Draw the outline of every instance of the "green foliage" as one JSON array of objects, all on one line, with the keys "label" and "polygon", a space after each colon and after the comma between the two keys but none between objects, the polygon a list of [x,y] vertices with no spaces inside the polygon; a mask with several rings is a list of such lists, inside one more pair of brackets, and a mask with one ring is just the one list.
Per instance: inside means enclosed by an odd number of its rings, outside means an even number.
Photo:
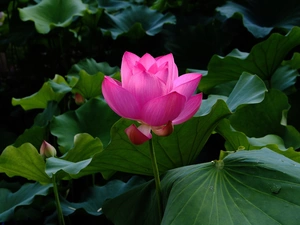
[{"label": "green foliage", "polygon": [[88,133],[95,137],[100,138],[104,145],[107,145],[110,139],[110,135],[109,130],[112,125],[116,122],[119,117],[113,112],[103,100],[96,99],[92,99],[81,107],[74,111],[69,111],[61,115],[54,117],[51,123],[51,133],[58,138],[58,143],[60,146],[60,150],[64,153],[68,151],[72,147],[73,143],[74,136],[79,133]]},{"label": "green foliage", "polygon": [[27,183],[22,186],[19,190],[13,193],[8,189],[4,188],[0,188],[0,202],[2,203],[0,207],[0,221],[7,221],[13,218],[14,216],[14,211],[19,207],[20,207],[31,204],[36,196],[45,196],[49,194],[49,189],[50,189],[52,185],[42,185],[38,183]]},{"label": "green foliage", "polygon": [[89,187],[82,195],[82,202],[73,202],[63,201],[62,204],[64,215],[69,215],[75,212],[75,211],[83,208],[86,212],[92,215],[97,216],[104,214],[101,207],[104,203],[106,199],[107,200],[115,197],[127,192],[140,184],[144,183],[144,179],[137,177],[132,177],[129,181],[125,182],[118,180],[113,180],[109,182],[104,186],[97,186]]},{"label": "green foliage", "polygon": [[207,92],[212,88],[218,85],[232,81],[237,81],[243,72],[247,72],[259,76],[263,80],[269,80],[274,73],[291,50],[300,44],[300,27],[295,27],[285,36],[275,33],[271,35],[268,39],[255,45],[251,50],[250,53],[240,52],[237,48],[225,57],[213,56],[208,65],[208,73],[202,80],[200,84],[200,90]]},{"label": "green foliage", "polygon": [[[162,183],[165,211],[162,224],[229,224],[244,223],[255,224],[260,223],[275,224],[279,223],[286,224],[297,224],[299,216],[297,212],[300,206],[299,199],[294,197],[299,191],[299,178],[296,171],[300,169],[299,164],[266,148],[265,149],[253,151],[239,151],[229,155],[223,160],[218,160],[211,162],[183,167],[168,171],[162,179]],[[153,224],[153,218],[156,214],[155,207],[151,207],[147,204],[151,204],[149,199],[153,199],[153,195],[149,189],[149,184],[142,184],[138,189],[138,187],[118,197],[107,202],[104,206],[104,213],[116,224],[131,224],[137,222],[140,224]],[[152,215],[152,219],[145,216],[142,217],[138,216],[140,204],[142,200],[147,202],[145,204],[148,215]],[[287,208],[286,215],[281,213],[283,204]],[[129,202],[132,207],[128,208],[126,202]],[[145,200],[143,196],[147,196]]]},{"label": "green foliage", "polygon": [[12,106],[21,105],[24,110],[36,109],[39,108],[43,109],[47,107],[48,101],[54,101],[58,102],[63,98],[64,94],[65,93],[54,92],[50,84],[50,82],[46,82],[38,92],[30,96],[19,99],[13,98],[12,101]]},{"label": "green foliage", "polygon": [[105,32],[109,31],[113,38],[114,39],[121,35],[125,35],[135,39],[136,38],[140,38],[146,34],[152,36],[158,33],[162,30],[162,26],[166,23],[175,23],[175,17],[169,13],[164,15],[154,10],[152,10],[145,6],[131,6],[131,7],[117,14],[106,14],[108,18],[107,23],[107,28],[101,29]]},{"label": "green foliage", "polygon": [[8,146],[2,153],[0,157],[0,172],[5,173],[10,177],[17,176],[21,176],[25,178],[43,183],[50,183],[50,179],[45,172],[45,163],[42,156],[38,152],[34,146],[29,143],[27,143],[17,148],[12,146]]},{"label": "green foliage", "polygon": [[241,3],[236,3],[232,1],[229,1],[224,5],[215,9],[228,18],[233,18],[242,19],[244,26],[257,38],[262,38],[268,35],[275,28],[284,28],[285,30],[289,30],[294,26],[298,26],[300,22],[300,17],[298,12],[300,8],[299,2],[296,0],[290,0],[286,1],[280,0],[272,1],[272,5],[268,0],[253,0],[249,1],[241,1]]}]

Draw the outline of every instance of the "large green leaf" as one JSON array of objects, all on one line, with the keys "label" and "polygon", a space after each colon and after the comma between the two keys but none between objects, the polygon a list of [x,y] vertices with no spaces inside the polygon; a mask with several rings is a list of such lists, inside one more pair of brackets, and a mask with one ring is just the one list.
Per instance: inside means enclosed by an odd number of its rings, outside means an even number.
[{"label": "large green leaf", "polygon": [[16,140],[12,146],[19,147],[25,143],[29,143],[33,145],[36,149],[39,149],[43,141],[46,137],[48,132],[46,127],[44,127],[34,126],[30,128],[25,130]]},{"label": "large green leaf", "polygon": [[99,137],[104,145],[107,145],[110,139],[110,134],[109,132],[111,127],[119,118],[108,106],[103,100],[97,99],[91,99],[75,111],[70,111],[66,113],[53,118],[50,126],[51,132],[54,136],[57,136],[61,151],[64,153],[72,147],[73,143],[74,136],[79,133],[88,133],[95,137]]},{"label": "large green leaf", "polygon": [[88,99],[99,96],[102,94],[102,90],[101,85],[104,78],[104,74],[101,72],[99,72],[93,75],[88,74],[88,73],[83,70],[82,69],[79,73],[79,77],[78,81],[71,91],[74,93],[78,93],[82,95],[84,97]]},{"label": "large green leaf", "polygon": [[71,68],[68,73],[68,78],[74,76],[78,76],[80,71],[83,70],[92,75],[97,73],[100,72],[101,72],[106,75],[112,75],[120,71],[118,67],[111,67],[108,63],[104,62],[97,63],[94,59],[84,59],[75,64],[71,67]]},{"label": "large green leaf", "polygon": [[60,0],[44,0],[37,4],[38,5],[29,6],[25,8],[19,9],[20,17],[23,21],[34,21],[36,30],[40,33],[45,34],[55,27],[66,27],[70,25],[76,16],[83,16],[87,9],[87,5],[83,4],[81,0],[74,0],[70,1],[68,0],[64,1]]},{"label": "large green leaf", "polygon": [[263,101],[267,89],[264,83],[260,78],[255,75],[253,75],[249,74],[245,72],[243,73],[242,73],[239,79],[234,88],[228,97],[227,101],[226,102],[230,110],[233,111],[240,105],[247,104],[254,104]]},{"label": "large green leaf", "polygon": [[258,77],[256,75],[252,75],[245,72],[240,77],[238,81],[234,86],[228,97],[223,95],[209,95],[208,98],[203,100],[200,108],[196,114],[196,116],[202,116],[207,114],[210,112],[211,108],[216,102],[217,100],[221,99],[227,103],[228,107],[232,112],[236,110],[239,106],[250,104],[255,104],[263,101],[265,94],[267,90],[265,85],[263,81]]},{"label": "large green leaf", "polygon": [[51,179],[47,175],[45,172],[45,163],[43,157],[40,155],[35,147],[29,143],[26,143],[17,148],[12,146],[8,146],[2,153],[0,156],[0,172],[5,173],[11,177],[15,176],[19,176],[42,183],[51,183]]},{"label": "large green leaf", "polygon": [[109,199],[104,203],[103,208],[103,212],[106,217],[116,225],[130,225],[134,224],[145,225],[156,225],[160,224],[159,221],[157,202],[155,190],[154,180],[151,180],[146,183],[142,184],[115,198]]},{"label": "large green leaf", "polygon": [[60,110],[57,102],[55,101],[49,101],[46,108],[45,108],[43,112],[37,115],[34,120],[34,126],[44,127],[48,125],[51,120],[52,120],[53,116],[58,115],[60,112]]},{"label": "large green leaf", "polygon": [[229,1],[224,5],[215,9],[228,18],[242,18],[245,27],[257,38],[262,38],[266,36],[275,28],[284,28],[288,30],[295,26],[298,26],[300,23],[300,6],[299,1],[295,0],[276,0],[271,3],[267,0],[247,0],[240,3],[241,4]]},{"label": "large green leaf", "polygon": [[79,176],[80,178],[80,171],[87,167],[90,163],[92,159],[88,159],[76,162],[72,162],[58,158],[52,157],[51,157],[47,159],[46,164],[46,171],[47,175],[51,178],[55,175],[58,181],[63,179],[66,180],[71,180],[76,174],[78,178]]},{"label": "large green leaf", "polygon": [[281,124],[283,112],[289,108],[287,96],[280,91],[275,89],[271,89],[270,91],[266,93],[265,98],[261,103],[251,105],[247,105],[239,109],[233,114],[231,115],[230,120],[231,124],[235,129],[244,133],[249,137],[262,137],[269,134],[276,134],[282,137],[285,131],[285,127]]},{"label": "large green leaf", "polygon": [[[229,155],[223,160],[183,167],[168,171],[162,180],[163,198],[165,211],[161,225],[202,224],[228,225],[241,224],[275,224],[286,224],[297,225],[300,218],[298,211],[300,210],[300,199],[296,197],[300,190],[300,179],[298,175],[300,172],[300,164],[299,164],[266,148],[261,150],[245,151],[239,151]],[[151,202],[150,197],[154,203],[155,199],[148,184],[144,184],[124,194],[106,202],[103,208],[105,214],[116,225],[138,224],[142,225],[155,224],[161,224],[150,220],[149,215],[153,217],[157,216],[157,209],[149,206]],[[140,213],[140,207],[148,211]]]},{"label": "large green leaf", "polygon": [[233,81],[237,81],[242,73],[246,72],[257,75],[263,80],[269,79],[277,69],[290,51],[297,46],[300,45],[300,27],[295,27],[285,36],[276,33],[272,34],[268,39],[255,45],[251,50],[249,54],[241,52],[236,49],[231,52],[230,54],[225,57],[214,55],[211,59],[208,65],[208,74],[201,79],[200,86],[200,90],[207,93],[212,88],[221,84]]},{"label": "large green leaf", "polygon": [[81,133],[83,134],[79,134],[75,135],[74,140],[74,144],[72,148],[63,156],[60,158],[73,162],[77,162],[91,158],[96,154],[102,152],[103,150],[103,145],[99,138],[94,138],[90,135],[86,133]]},{"label": "large green leaf", "polygon": [[[229,115],[230,112],[225,102],[219,99],[207,115],[199,117],[195,117],[180,125],[175,126],[174,132],[169,137],[161,137],[153,136],[153,142],[155,149],[160,173],[170,169],[186,165],[193,163],[199,154],[215,127],[221,119]],[[105,178],[110,175],[109,171],[118,171],[146,175],[152,175],[152,169],[149,150],[149,143],[147,142],[141,145],[135,145],[130,142],[124,130],[134,122],[129,120],[121,119],[113,126],[111,131],[112,139],[108,146],[104,150],[104,151],[94,156],[91,163],[83,172],[89,173],[102,172]]]},{"label": "large green leaf", "polygon": [[284,91],[293,86],[296,82],[296,80],[299,75],[297,69],[293,69],[290,65],[284,65],[286,66],[281,66],[276,70],[271,78],[271,87],[279,90]]},{"label": "large green leaf", "polygon": [[35,196],[46,196],[49,192],[49,190],[52,186],[52,184],[46,185],[42,185],[38,183],[26,183],[17,191],[13,193],[8,189],[2,188],[0,188],[0,222],[4,222],[13,219],[15,209],[20,206],[30,205],[34,200]]},{"label": "large green leaf", "polygon": [[167,23],[175,23],[175,17],[169,13],[165,14],[162,14],[154,10],[152,10],[146,6],[137,6],[133,5],[118,13],[114,14],[107,14],[107,26],[102,28],[103,32],[110,32],[114,40],[120,35],[125,34],[130,36],[130,34],[132,38],[138,38],[146,34],[150,36],[154,36],[161,31],[164,24]]},{"label": "large green leaf", "polygon": [[35,109],[39,109],[39,108],[43,109],[47,107],[49,101],[53,101],[60,102],[60,100],[64,97],[65,93],[64,91],[60,92],[55,92],[52,87],[50,83],[53,82],[57,82],[57,79],[59,79],[59,76],[57,76],[51,81],[45,82],[42,87],[37,93],[33,94],[30,96],[19,99],[15,98],[12,98],[12,105],[14,106],[19,105],[25,110]]},{"label": "large green leaf", "polygon": [[163,182],[168,184],[173,183],[169,195],[162,224],[171,225],[186,223],[189,224],[220,224],[224,225],[235,224],[298,224],[300,216],[297,212],[300,210],[300,199],[294,198],[300,190],[300,180],[298,175],[300,171],[300,165],[293,161],[276,153],[267,149],[255,151],[242,151],[229,155],[222,161],[191,166],[170,171],[165,177]]}]

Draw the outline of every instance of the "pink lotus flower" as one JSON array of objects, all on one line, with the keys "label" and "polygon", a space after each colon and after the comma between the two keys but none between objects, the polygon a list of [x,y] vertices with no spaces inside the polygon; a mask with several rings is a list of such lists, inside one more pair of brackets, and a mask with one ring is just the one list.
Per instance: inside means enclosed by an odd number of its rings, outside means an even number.
[{"label": "pink lotus flower", "polygon": [[141,124],[138,128],[134,125],[129,126],[125,131],[133,144],[141,144],[152,138],[151,131],[160,136],[167,136],[173,132],[173,125],[179,124],[184,122],[191,118],[198,110],[202,101],[202,94],[194,94],[202,75],[195,73],[190,73],[178,76],[178,70],[172,54],[154,58],[150,54],[146,53],[141,58],[134,54],[126,51],[122,58],[121,73],[122,83],[107,76],[105,76],[102,86],[103,95],[108,104],[116,113],[122,117],[137,121]]}]

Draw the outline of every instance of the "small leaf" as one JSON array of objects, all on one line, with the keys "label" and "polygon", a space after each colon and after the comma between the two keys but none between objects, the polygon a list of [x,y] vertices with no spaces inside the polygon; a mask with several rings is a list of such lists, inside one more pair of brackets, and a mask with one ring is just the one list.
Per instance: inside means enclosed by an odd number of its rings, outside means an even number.
[{"label": "small leaf", "polygon": [[40,155],[35,147],[29,143],[26,143],[21,146],[17,148],[13,147],[14,146],[9,146],[4,150],[0,156],[0,172],[5,173],[10,177],[17,176],[23,177],[32,180],[37,181],[41,183],[51,183],[51,179],[47,175],[45,172],[45,163],[43,157]]},{"label": "small leaf", "polygon": [[42,127],[34,126],[30,128],[25,130],[16,140],[13,145],[13,146],[18,147],[26,143],[30,143],[31,144],[37,149],[39,149],[48,132],[46,127]]},{"label": "small leaf", "polygon": [[38,5],[29,6],[25,8],[19,9],[20,16],[21,20],[26,21],[30,20],[34,22],[36,30],[40,33],[43,34],[49,33],[51,29],[55,27],[65,27],[69,26],[72,22],[73,18],[77,16],[83,16],[87,9],[87,5],[83,4],[81,0],[64,1],[58,0],[44,0],[37,4]]},{"label": "small leaf", "polygon": [[0,221],[3,222],[8,221],[14,218],[14,213],[16,208],[21,206],[30,205],[33,201],[36,196],[46,196],[49,192],[49,190],[52,186],[52,184],[46,185],[42,185],[38,183],[26,183],[17,191],[13,193],[8,189],[2,188],[0,188]]}]

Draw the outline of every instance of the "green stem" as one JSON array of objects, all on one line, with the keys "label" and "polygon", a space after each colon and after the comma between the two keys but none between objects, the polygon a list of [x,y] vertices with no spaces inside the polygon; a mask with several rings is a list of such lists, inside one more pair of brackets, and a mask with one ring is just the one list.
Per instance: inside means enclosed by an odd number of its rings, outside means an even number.
[{"label": "green stem", "polygon": [[55,197],[56,204],[58,217],[59,223],[59,225],[65,225],[65,223],[62,211],[61,205],[60,203],[58,190],[56,178],[56,174],[53,174],[52,180],[53,184],[54,195]]},{"label": "green stem", "polygon": [[162,220],[163,212],[162,195],[160,179],[159,171],[158,168],[155,153],[155,151],[152,140],[151,138],[149,141],[150,151],[150,153],[152,164],[153,171],[156,188],[156,192],[158,203],[159,217],[160,221]]}]

